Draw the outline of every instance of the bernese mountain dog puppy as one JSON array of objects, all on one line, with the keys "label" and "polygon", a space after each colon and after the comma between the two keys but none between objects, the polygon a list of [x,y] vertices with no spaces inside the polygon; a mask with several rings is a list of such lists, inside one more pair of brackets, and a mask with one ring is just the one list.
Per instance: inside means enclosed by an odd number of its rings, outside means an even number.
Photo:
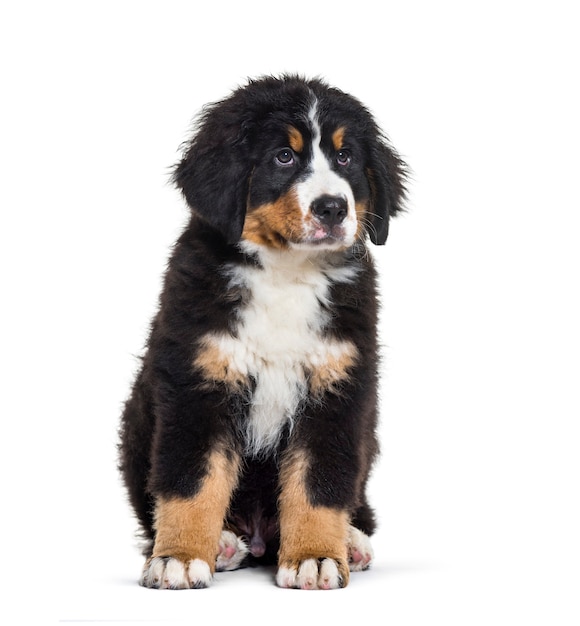
[{"label": "bernese mountain dog puppy", "polygon": [[405,165],[359,100],[316,79],[286,76],[252,80],[222,101],[206,107],[173,175],[191,210],[191,219],[174,247],[142,363],[121,420],[120,467],[133,506],[147,541],[141,584],[152,588],[203,588],[211,584],[214,572],[234,569],[252,562],[277,563],[276,583],[283,588],[332,589],[347,586],[350,571],[367,569],[373,557],[369,539],[376,525],[364,490],[377,450],[377,279],[367,243],[385,244],[391,217],[400,211],[405,194]]}]

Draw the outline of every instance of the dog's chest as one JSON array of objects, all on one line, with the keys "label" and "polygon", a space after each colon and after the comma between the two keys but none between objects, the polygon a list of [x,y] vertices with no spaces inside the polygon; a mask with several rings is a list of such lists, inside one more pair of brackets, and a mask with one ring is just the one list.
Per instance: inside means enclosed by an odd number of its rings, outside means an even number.
[{"label": "dog's chest", "polygon": [[[346,376],[355,358],[355,348],[351,342],[338,340],[328,335],[331,279],[328,272],[310,264],[257,267],[228,268],[231,284],[243,287],[248,296],[245,303],[238,311],[233,333],[216,334],[204,337],[206,372],[214,379],[222,379],[233,387],[253,388],[246,432],[247,453],[254,454],[275,447],[286,423],[292,424],[300,405],[310,395],[321,395]],[[351,272],[338,272],[339,280],[350,279]]]}]

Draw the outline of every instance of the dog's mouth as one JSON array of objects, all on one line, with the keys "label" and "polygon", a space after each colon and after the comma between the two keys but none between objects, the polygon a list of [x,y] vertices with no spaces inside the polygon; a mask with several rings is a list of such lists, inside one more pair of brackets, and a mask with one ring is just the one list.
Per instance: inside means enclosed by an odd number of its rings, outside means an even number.
[{"label": "dog's mouth", "polygon": [[335,244],[342,244],[346,243],[346,229],[341,225],[328,226],[321,224],[317,224],[308,230],[303,240],[304,243],[316,245]]}]

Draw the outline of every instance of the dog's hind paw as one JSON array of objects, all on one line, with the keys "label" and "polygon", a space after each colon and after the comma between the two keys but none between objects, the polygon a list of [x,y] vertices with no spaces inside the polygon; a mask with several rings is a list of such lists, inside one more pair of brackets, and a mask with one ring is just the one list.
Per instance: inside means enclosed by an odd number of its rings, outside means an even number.
[{"label": "dog's hind paw", "polygon": [[216,562],[216,571],[230,571],[239,568],[242,562],[248,553],[249,550],[247,544],[239,537],[232,532],[227,530],[223,530],[219,542],[219,550]]},{"label": "dog's hind paw", "polygon": [[348,558],[350,571],[361,571],[367,569],[371,564],[374,555],[371,543],[369,538],[365,533],[350,525],[348,541]]}]

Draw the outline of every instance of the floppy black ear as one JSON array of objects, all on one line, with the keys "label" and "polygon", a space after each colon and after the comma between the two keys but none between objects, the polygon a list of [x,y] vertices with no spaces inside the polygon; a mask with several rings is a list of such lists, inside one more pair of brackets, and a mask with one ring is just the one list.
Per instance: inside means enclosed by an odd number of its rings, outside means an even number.
[{"label": "floppy black ear", "polygon": [[371,241],[377,245],[384,245],[387,239],[389,227],[389,219],[403,209],[403,204],[406,193],[405,183],[407,176],[407,166],[385,139],[379,138],[371,148],[371,157],[367,172],[371,191],[371,195],[368,219],[370,223],[369,232]]},{"label": "floppy black ear", "polygon": [[228,100],[207,108],[198,125],[198,129],[190,143],[181,162],[175,168],[173,178],[174,182],[181,190],[187,202],[192,209],[225,237],[228,243],[235,243],[239,241],[244,226],[249,179],[252,167],[247,154],[243,122],[235,109]]}]

